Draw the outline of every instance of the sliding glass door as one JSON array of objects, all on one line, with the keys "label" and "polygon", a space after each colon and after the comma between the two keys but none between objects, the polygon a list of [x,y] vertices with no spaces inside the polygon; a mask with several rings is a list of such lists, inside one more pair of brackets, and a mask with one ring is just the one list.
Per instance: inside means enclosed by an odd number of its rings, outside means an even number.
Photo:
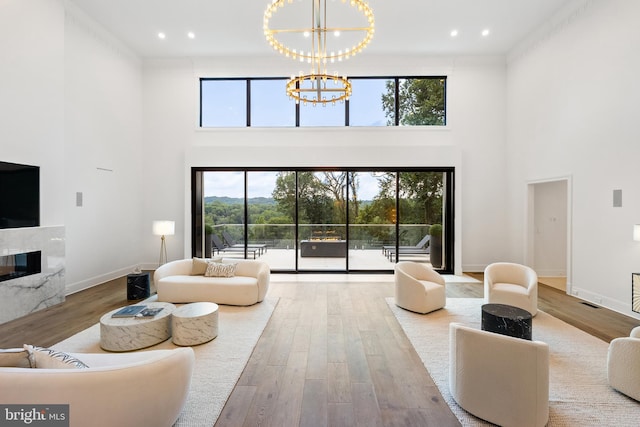
[{"label": "sliding glass door", "polygon": [[347,242],[346,227],[346,187],[347,173],[336,171],[299,171],[297,175],[298,261],[298,270],[325,271],[329,270],[346,271]]},{"label": "sliding glass door", "polygon": [[194,256],[208,256],[219,253],[227,257],[262,259],[276,272],[391,272],[396,261],[409,260],[429,264],[444,272],[453,271],[453,168],[397,169],[340,169],[220,170],[195,167],[192,171],[192,208],[193,240],[192,251]]}]

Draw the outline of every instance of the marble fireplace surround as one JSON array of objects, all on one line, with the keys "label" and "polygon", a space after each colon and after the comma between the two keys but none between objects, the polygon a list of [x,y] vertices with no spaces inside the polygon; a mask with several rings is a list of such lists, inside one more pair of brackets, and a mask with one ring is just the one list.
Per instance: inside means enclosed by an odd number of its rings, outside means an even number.
[{"label": "marble fireplace surround", "polygon": [[41,251],[42,268],[40,273],[8,280],[0,282],[0,324],[60,303],[65,300],[65,231],[64,226],[52,226],[48,227],[41,227],[6,229],[0,229],[0,256],[36,251]]}]

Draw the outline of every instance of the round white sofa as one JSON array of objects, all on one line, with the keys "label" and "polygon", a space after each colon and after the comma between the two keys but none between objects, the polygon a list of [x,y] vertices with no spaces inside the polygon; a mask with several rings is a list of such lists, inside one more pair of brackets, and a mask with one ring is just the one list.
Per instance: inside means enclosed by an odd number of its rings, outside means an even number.
[{"label": "round white sofa", "polygon": [[270,279],[270,268],[264,261],[224,258],[220,261],[225,264],[237,264],[233,277],[208,277],[199,273],[203,270],[197,269],[194,263],[203,261],[195,258],[172,261],[159,267],[154,274],[154,283],[156,288],[158,301],[174,303],[209,302],[226,305],[248,306],[262,301],[268,290]]},{"label": "round white sofa", "polygon": [[92,354],[74,353],[69,355],[85,363],[89,368],[66,369],[53,368],[0,367],[0,400],[3,404],[38,405],[69,404],[69,422],[71,427],[151,426],[170,427],[176,422],[186,402],[195,361],[194,352],[190,347],[171,350],[155,350],[127,353],[108,354],[96,353]]}]

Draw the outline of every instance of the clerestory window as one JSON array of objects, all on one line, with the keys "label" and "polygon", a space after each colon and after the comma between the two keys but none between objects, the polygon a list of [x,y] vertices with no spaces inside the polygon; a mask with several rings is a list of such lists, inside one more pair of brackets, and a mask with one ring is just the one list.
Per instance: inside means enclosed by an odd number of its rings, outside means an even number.
[{"label": "clerestory window", "polygon": [[349,101],[327,106],[297,103],[287,98],[283,91],[288,78],[200,78],[200,127],[205,128],[236,127],[252,127],[377,126],[445,126],[447,122],[446,111],[446,100],[447,78],[443,76],[424,76],[420,77],[349,77],[354,92]]}]

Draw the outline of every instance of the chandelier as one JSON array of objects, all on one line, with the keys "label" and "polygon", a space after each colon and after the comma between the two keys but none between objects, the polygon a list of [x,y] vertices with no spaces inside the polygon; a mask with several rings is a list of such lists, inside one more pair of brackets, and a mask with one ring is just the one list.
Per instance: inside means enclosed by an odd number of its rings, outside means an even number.
[{"label": "chandelier", "polygon": [[[314,106],[320,103],[324,106],[328,103],[343,102],[351,97],[352,89],[351,84],[345,76],[341,76],[336,72],[328,74],[327,65],[347,59],[359,53],[370,43],[374,33],[374,18],[372,10],[364,0],[341,0],[342,7],[334,7],[328,15],[327,0],[273,0],[264,13],[263,29],[267,42],[278,52],[294,60],[309,64],[311,72],[300,71],[297,76],[293,75],[286,85],[286,94],[298,103],[310,103]],[[311,25],[290,28],[291,23],[300,21],[300,16],[304,11],[303,6],[311,2]],[[335,25],[328,27],[328,19]],[[356,25],[343,25],[349,22]]]}]

